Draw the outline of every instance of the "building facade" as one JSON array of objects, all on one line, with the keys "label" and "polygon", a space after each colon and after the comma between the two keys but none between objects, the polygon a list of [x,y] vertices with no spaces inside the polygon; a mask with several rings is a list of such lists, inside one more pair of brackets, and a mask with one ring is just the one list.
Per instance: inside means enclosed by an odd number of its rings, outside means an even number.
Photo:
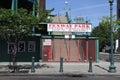
[{"label": "building facade", "polygon": [[[98,37],[94,37],[87,35],[86,36],[80,35],[72,34],[72,32],[78,32],[76,31],[83,32],[90,32],[91,30],[91,24],[78,24],[80,23],[73,24],[69,24],[68,21],[67,17],[57,16],[56,17],[52,17],[53,21],[52,23],[42,24],[40,25],[47,25],[47,31],[51,33],[52,31],[52,36],[51,34],[47,35],[42,35],[39,33],[34,32],[32,36],[30,36],[27,38],[22,39],[19,41],[17,43],[16,61],[19,62],[31,62],[31,59],[34,55],[36,63],[37,62],[59,62],[61,57],[63,57],[64,61],[67,62],[89,62],[89,58],[92,57],[94,63],[99,61],[99,39]],[[13,42],[8,43],[5,41],[1,39],[0,40],[0,62],[11,62],[12,60],[12,56],[14,51],[13,48],[15,49],[14,45],[16,44]],[[44,11],[46,7],[45,8],[46,0],[38,0],[40,1],[39,3],[41,7],[41,10]]]},{"label": "building facade", "polygon": [[117,0],[117,19],[119,19],[120,21],[120,0]]},{"label": "building facade", "polygon": [[43,13],[46,9],[46,0],[39,0],[39,5],[41,9],[42,12],[43,10]]}]

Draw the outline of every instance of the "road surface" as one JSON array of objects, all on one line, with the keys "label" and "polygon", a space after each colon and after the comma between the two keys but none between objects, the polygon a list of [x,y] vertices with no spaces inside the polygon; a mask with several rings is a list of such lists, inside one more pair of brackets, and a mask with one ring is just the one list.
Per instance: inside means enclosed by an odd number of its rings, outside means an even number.
[{"label": "road surface", "polygon": [[120,80],[120,79],[119,75],[118,77],[112,76],[106,76],[108,77],[104,76],[93,76],[81,77],[77,77],[63,76],[0,76],[0,80]]}]

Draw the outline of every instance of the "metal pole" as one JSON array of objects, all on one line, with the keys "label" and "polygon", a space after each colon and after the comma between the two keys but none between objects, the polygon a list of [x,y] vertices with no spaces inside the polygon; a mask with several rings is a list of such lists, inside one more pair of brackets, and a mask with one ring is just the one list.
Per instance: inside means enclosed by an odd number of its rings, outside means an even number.
[{"label": "metal pole", "polygon": [[111,48],[110,59],[110,63],[109,70],[108,71],[112,73],[115,73],[116,71],[116,67],[114,65],[114,60],[113,47],[113,26],[112,21],[113,23],[112,18],[112,9],[114,8],[112,8],[114,0],[109,0],[110,6],[110,25],[111,31],[110,35],[111,41]]},{"label": "metal pole", "polygon": [[88,62],[88,38],[85,39],[87,39],[86,42],[86,62]]},{"label": "metal pole", "polygon": [[97,45],[96,52],[96,62],[99,63],[99,39],[96,39],[96,47]]},{"label": "metal pole", "polygon": [[60,60],[60,67],[59,72],[63,72],[63,57],[61,57]]},{"label": "metal pole", "polygon": [[35,0],[33,2],[33,12],[32,13],[34,17],[35,15]]},{"label": "metal pole", "polygon": [[34,63],[35,59],[34,61],[35,57],[32,57],[32,63],[31,72],[35,72],[35,67]]},{"label": "metal pole", "polygon": [[93,72],[92,69],[92,57],[90,57],[89,62],[89,68],[88,72]]},{"label": "metal pole", "polygon": [[12,0],[12,6],[11,7],[12,13],[13,15],[16,11],[17,13],[18,5],[18,0]]},{"label": "metal pole", "polygon": [[40,60],[39,60],[41,64],[42,62],[42,36],[40,36]]}]

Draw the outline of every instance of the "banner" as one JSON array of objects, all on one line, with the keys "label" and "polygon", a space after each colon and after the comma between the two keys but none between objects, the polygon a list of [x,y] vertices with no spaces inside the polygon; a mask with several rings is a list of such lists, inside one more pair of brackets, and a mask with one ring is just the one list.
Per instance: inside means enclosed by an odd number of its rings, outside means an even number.
[{"label": "banner", "polygon": [[91,32],[92,30],[91,24],[47,24],[47,31],[52,32],[52,31],[63,32]]}]

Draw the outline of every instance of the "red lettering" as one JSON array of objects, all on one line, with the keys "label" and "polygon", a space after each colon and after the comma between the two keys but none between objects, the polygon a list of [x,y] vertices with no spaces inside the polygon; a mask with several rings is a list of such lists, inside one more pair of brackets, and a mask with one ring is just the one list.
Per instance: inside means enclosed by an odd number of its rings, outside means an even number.
[{"label": "red lettering", "polygon": [[79,24],[75,24],[74,27],[77,27],[78,25]]},{"label": "red lettering", "polygon": [[65,27],[65,25],[63,24],[61,24],[61,27]]},{"label": "red lettering", "polygon": [[61,30],[64,30],[65,25],[64,24],[60,24],[61,28]]},{"label": "red lettering", "polygon": [[81,32],[82,30],[82,32],[86,31],[91,30],[91,25],[89,24],[48,24],[48,28],[53,31],[73,31],[73,32],[77,31]]},{"label": "red lettering", "polygon": [[83,23],[82,28],[85,28],[85,25]]},{"label": "red lettering", "polygon": [[55,27],[55,24],[53,24],[52,27]]},{"label": "red lettering", "polygon": [[90,30],[90,25],[87,24],[86,27],[86,29]]},{"label": "red lettering", "polygon": [[48,24],[49,29],[52,29],[52,24]]},{"label": "red lettering", "polygon": [[82,27],[82,25],[80,24],[77,25],[80,27]]},{"label": "red lettering", "polygon": [[58,27],[60,27],[60,25],[58,24],[55,25]]}]

